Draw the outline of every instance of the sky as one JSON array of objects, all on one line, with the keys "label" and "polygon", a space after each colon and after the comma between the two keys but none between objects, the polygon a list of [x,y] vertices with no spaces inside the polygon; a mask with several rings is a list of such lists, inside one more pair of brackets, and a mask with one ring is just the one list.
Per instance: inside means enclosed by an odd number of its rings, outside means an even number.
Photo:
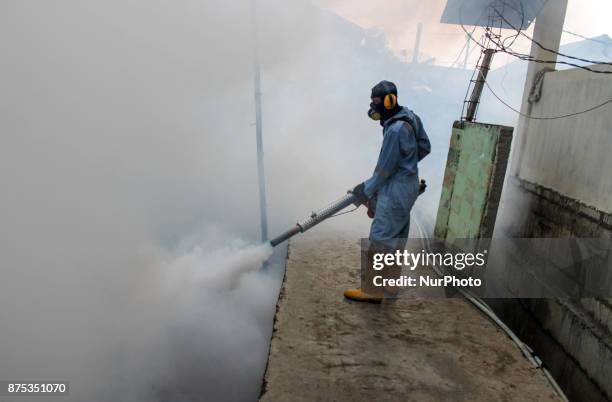
[{"label": "sky", "polygon": [[[447,0],[416,1],[412,0],[387,0],[374,2],[365,0],[318,0],[321,6],[329,9],[363,28],[380,29],[386,34],[390,48],[399,55],[405,50],[410,58],[414,44],[418,22],[423,22],[423,30],[421,50],[425,59],[435,57],[435,64],[451,65],[456,59],[465,43],[465,34],[460,26],[440,23],[439,21]],[[608,0],[569,0],[564,29],[590,37],[605,34],[612,36],[612,26],[609,22],[609,17],[612,13],[612,2]],[[529,51],[529,42],[524,39],[518,41],[515,48],[520,51]],[[569,34],[563,34],[562,44],[574,42],[581,39]],[[476,60],[477,54],[474,50],[470,59],[473,64]],[[528,32],[534,28],[532,24]]]}]

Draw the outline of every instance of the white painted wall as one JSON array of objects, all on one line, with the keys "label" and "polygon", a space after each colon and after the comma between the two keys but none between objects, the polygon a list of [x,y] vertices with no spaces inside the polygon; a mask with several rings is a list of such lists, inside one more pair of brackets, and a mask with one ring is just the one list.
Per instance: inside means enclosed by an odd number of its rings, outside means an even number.
[{"label": "white painted wall", "polygon": [[[515,160],[514,172],[519,177],[530,182],[554,189],[565,195],[581,201],[609,213],[612,213],[612,103],[594,111],[567,118],[555,120],[536,120],[530,119],[521,136],[522,140],[514,151],[519,156]],[[556,116],[584,110],[612,98],[612,74],[596,74],[579,69],[546,73],[539,102],[531,104],[530,116]]]}]

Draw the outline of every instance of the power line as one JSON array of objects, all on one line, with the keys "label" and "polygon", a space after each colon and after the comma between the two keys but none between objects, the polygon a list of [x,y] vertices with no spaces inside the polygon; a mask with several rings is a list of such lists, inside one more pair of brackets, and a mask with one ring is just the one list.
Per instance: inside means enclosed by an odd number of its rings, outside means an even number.
[{"label": "power line", "polygon": [[[509,38],[504,39],[501,43],[497,41],[487,32],[489,40],[497,46],[499,51],[506,53],[524,61],[531,61],[544,64],[560,64],[582,69],[592,73],[603,74],[612,74],[612,71],[600,70],[596,70],[589,67],[569,62],[556,60],[557,61],[547,60],[543,60],[537,59],[530,55],[513,51],[509,46],[506,46],[502,43]],[[493,7],[496,13],[509,25],[515,30],[517,31],[517,34],[512,42],[512,45],[515,41],[518,34],[523,35],[544,50],[557,54],[564,57],[594,64],[605,65],[612,65],[610,62],[600,62],[571,56],[546,48],[538,42],[524,33],[519,29],[515,28],[497,9]],[[467,30],[462,20],[460,12],[460,24],[463,30],[475,44],[484,49],[488,48],[474,39]]]},{"label": "power line", "polygon": [[493,94],[495,98],[508,108],[520,115],[526,118],[536,120],[553,120],[571,117],[589,112],[600,108],[612,102],[612,98],[607,100],[604,102],[592,107],[582,111],[558,116],[533,116],[523,113],[510,105],[505,101],[494,91],[485,79],[485,84],[490,92]]},{"label": "power line", "polygon": [[[455,32],[444,32],[426,31],[422,31],[422,34],[438,36],[453,36],[457,37],[459,33]],[[417,32],[416,30],[409,30],[407,31],[402,31],[405,33],[409,33],[413,34]]]},{"label": "power line", "polygon": [[545,64],[559,64],[566,65],[582,69],[588,71],[592,73],[603,74],[612,74],[612,71],[604,70],[596,70],[586,66],[582,66],[577,64],[563,61],[543,60],[537,59],[532,56],[516,52],[506,49],[502,49],[498,51],[500,51],[511,55],[521,60],[526,61],[531,61],[536,63]]},{"label": "power line", "polygon": [[[526,61],[531,61],[539,63],[564,64],[583,69],[595,73],[612,74],[612,71],[604,71],[594,70],[588,67],[582,66],[572,63],[561,61],[539,60],[530,55],[515,52],[511,48],[519,35],[523,35],[544,50],[554,53],[561,56],[595,64],[599,64],[612,65],[612,63],[604,62],[598,62],[566,55],[546,48],[532,38],[522,32],[522,30],[515,28],[494,6],[490,6],[499,16],[504,21],[518,33],[514,36],[509,46],[504,44],[510,37],[503,39],[501,37],[501,26],[499,34],[493,34],[491,25],[492,15],[489,16],[489,24],[486,28],[485,34],[481,37],[482,43],[474,39],[472,35],[475,29],[470,34],[467,30],[462,20],[461,8],[459,13],[460,25],[470,40],[475,43],[484,50],[489,50],[489,42],[497,46],[495,52],[500,51]],[[605,101],[597,105],[581,111],[557,116],[531,116],[523,113],[510,105],[499,96],[491,87],[487,81],[483,79],[484,83],[497,100],[505,106],[516,113],[526,118],[536,120],[553,120],[571,117],[586,113],[600,108],[608,104],[612,103],[612,98]],[[522,9],[521,12],[524,22],[524,13]],[[476,71],[473,73],[471,82]],[[503,6],[507,5],[504,1]],[[519,11],[513,8],[517,12]]]},{"label": "power line", "polygon": [[608,42],[604,42],[604,41],[593,38],[590,38],[581,34],[576,33],[563,29],[563,32],[580,38],[597,43],[599,43],[607,47],[610,46],[612,46],[612,43]]},{"label": "power line", "polygon": [[494,6],[493,10],[498,14],[500,18],[521,35],[525,37],[542,49],[560,56],[575,60],[581,61],[593,64],[608,65],[612,66],[612,62],[608,62],[592,60],[587,59],[573,56],[565,54],[555,50],[547,48],[537,41],[528,35],[518,28],[514,27]]},{"label": "power line", "polygon": [[[463,53],[463,50],[466,49],[466,59],[471,54],[471,50],[469,50],[469,45],[470,39],[468,38],[464,45],[461,49],[459,53],[456,58],[451,65],[452,68],[458,61]],[[469,36],[473,35],[476,29],[476,25],[472,30],[472,32],[467,34]]]},{"label": "power line", "polygon": [[463,46],[460,51],[456,58],[452,63],[450,67],[453,67],[459,60],[459,59],[463,53],[463,51],[466,47],[469,42],[469,39]]},{"label": "power line", "polygon": [[[534,58],[533,56],[522,53],[516,52],[511,49],[507,48],[501,43],[495,40],[489,35],[489,40],[495,44],[498,48],[497,52],[498,51],[505,53],[524,61],[532,61],[537,63],[548,64],[559,64],[566,65],[582,69],[588,71],[592,73],[603,74],[612,74],[612,71],[602,70],[596,70],[586,66],[582,66],[578,64],[564,61],[554,60],[542,60]],[[470,37],[474,43],[483,49],[488,49],[484,45]],[[462,26],[467,34],[467,31],[463,25]],[[575,58],[581,60],[587,60],[583,59]],[[612,63],[608,64],[612,65]]]}]

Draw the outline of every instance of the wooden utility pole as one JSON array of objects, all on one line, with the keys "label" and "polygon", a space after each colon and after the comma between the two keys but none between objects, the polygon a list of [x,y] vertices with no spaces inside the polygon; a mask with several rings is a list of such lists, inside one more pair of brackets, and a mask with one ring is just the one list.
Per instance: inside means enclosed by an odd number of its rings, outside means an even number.
[{"label": "wooden utility pole", "polygon": [[252,0],[251,8],[252,18],[253,40],[253,61],[254,83],[254,92],[256,123],[256,140],[257,162],[259,194],[260,214],[261,238],[262,242],[268,242],[267,213],[265,179],[262,130],[262,118],[261,95],[261,85],[260,68],[258,50],[258,30],[257,19],[256,0]]},{"label": "wooden utility pole", "polygon": [[479,102],[486,79],[495,50],[493,49],[485,49],[484,54],[483,60],[481,64],[478,69],[478,76],[476,81],[469,101],[468,102],[467,111],[465,120],[469,122],[473,121],[475,116],[477,107]]},{"label": "wooden utility pole", "polygon": [[413,56],[412,63],[416,64],[417,62],[418,64],[418,59],[420,51],[420,46],[423,23],[418,23],[416,35],[415,44],[413,52]]}]

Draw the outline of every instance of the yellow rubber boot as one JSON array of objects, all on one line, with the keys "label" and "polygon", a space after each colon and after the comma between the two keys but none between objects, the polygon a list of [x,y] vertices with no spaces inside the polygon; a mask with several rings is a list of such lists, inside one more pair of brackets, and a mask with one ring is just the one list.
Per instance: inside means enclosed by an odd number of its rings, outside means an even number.
[{"label": "yellow rubber boot", "polygon": [[360,289],[348,289],[344,291],[344,296],[348,299],[356,301],[374,303],[381,303],[383,299],[382,294],[376,294],[368,293]]}]

